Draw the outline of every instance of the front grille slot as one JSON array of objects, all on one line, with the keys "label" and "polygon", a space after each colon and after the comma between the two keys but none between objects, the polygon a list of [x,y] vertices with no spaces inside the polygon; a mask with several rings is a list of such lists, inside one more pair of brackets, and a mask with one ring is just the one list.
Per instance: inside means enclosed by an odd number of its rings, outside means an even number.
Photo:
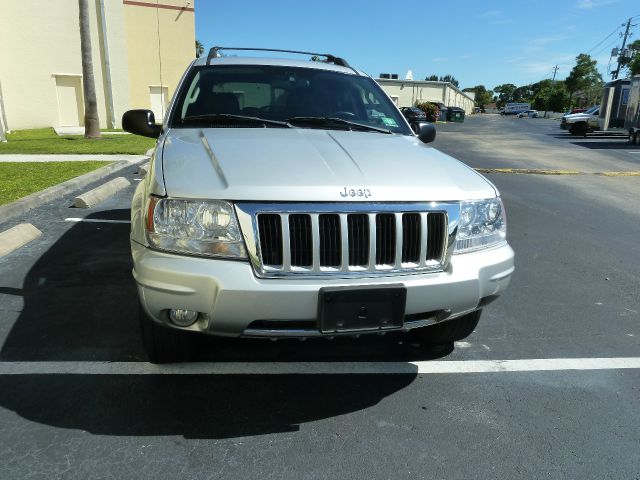
[{"label": "front grille slot", "polygon": [[320,214],[319,219],[320,249],[320,267],[340,267],[341,263],[341,237],[340,218],[338,214]]},{"label": "front grille slot", "polygon": [[256,237],[255,250],[258,254],[255,266],[261,276],[304,275],[356,275],[402,273],[415,273],[425,271],[441,271],[451,253],[447,249],[449,238],[449,221],[457,222],[457,204],[445,204],[436,211],[428,210],[434,205],[422,204],[399,204],[396,211],[394,204],[384,205],[380,208],[377,204],[354,206],[352,211],[340,212],[345,206],[338,204],[320,204],[302,209],[297,204],[275,205],[254,205],[255,210],[252,214]]},{"label": "front grille slot", "polygon": [[376,217],[376,265],[393,265],[395,261],[396,239],[395,216],[394,214],[378,214]]},{"label": "front grille slot", "polygon": [[445,245],[445,215],[441,213],[429,213],[427,217],[428,228],[427,251],[426,261],[441,261],[444,253]]},{"label": "front grille slot", "polygon": [[347,218],[348,232],[349,266],[367,266],[369,262],[369,219],[367,214],[350,214]]},{"label": "front grille slot", "polygon": [[291,261],[291,266],[308,267],[312,266],[312,261],[313,257],[312,250],[312,242],[311,219],[309,214],[290,214],[289,219],[290,249]]},{"label": "front grille slot", "polygon": [[260,214],[258,217],[258,224],[262,261],[263,265],[272,266],[282,266],[283,259],[282,240],[282,225],[280,215],[276,214]]},{"label": "front grille slot", "polygon": [[418,263],[420,258],[421,226],[421,219],[419,213],[405,213],[402,218],[403,237],[402,250],[402,263]]}]

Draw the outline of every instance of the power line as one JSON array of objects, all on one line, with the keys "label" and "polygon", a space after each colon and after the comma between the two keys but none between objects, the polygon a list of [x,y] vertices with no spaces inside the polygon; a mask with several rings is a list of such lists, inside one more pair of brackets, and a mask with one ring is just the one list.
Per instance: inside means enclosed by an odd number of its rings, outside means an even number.
[{"label": "power line", "polygon": [[618,41],[618,39],[616,39],[611,43],[607,44],[605,47],[601,49],[597,52],[593,54],[593,57],[596,57],[608,49],[612,48]]},{"label": "power line", "polygon": [[[626,44],[627,39],[630,34],[631,22],[632,18],[629,18],[627,22],[623,40],[618,57],[618,65],[615,71],[611,74],[613,80],[617,79],[622,65],[623,52]],[[637,25],[632,25],[635,26]]]},{"label": "power line", "polygon": [[603,43],[609,38],[621,29],[624,25],[623,23],[623,25],[619,25],[615,30],[608,35],[591,49],[586,53],[588,54],[594,50]]}]

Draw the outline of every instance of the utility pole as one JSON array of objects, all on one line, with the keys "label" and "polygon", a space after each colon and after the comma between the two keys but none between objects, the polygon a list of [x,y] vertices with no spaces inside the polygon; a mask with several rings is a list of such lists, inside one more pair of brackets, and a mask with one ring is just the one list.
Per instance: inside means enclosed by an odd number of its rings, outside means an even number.
[{"label": "utility pole", "polygon": [[[552,84],[553,87],[555,84],[555,80],[557,72],[559,68],[557,64],[553,69],[553,73]],[[547,114],[549,106],[549,97],[547,97],[546,108],[543,118],[547,118],[548,115]]]},{"label": "utility pole", "polygon": [[624,33],[622,46],[620,49],[618,57],[618,65],[615,71],[612,72],[612,80],[617,80],[621,66],[621,62],[623,57],[623,51],[625,47],[627,39],[629,35],[629,31],[631,26],[631,22],[632,18],[629,18],[626,25],[625,33]]}]

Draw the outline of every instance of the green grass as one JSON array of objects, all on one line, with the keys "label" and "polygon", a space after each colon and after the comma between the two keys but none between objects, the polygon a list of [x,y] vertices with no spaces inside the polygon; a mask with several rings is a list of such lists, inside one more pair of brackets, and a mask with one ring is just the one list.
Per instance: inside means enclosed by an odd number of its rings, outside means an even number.
[{"label": "green grass", "polygon": [[133,135],[104,135],[98,140],[92,140],[86,139],[82,136],[57,136],[52,128],[16,131],[7,135],[7,143],[0,143],[0,154],[143,154],[155,145],[155,139]]},{"label": "green grass", "polygon": [[78,161],[74,162],[0,162],[0,205],[8,203],[33,193],[102,167],[113,162],[97,161]]}]

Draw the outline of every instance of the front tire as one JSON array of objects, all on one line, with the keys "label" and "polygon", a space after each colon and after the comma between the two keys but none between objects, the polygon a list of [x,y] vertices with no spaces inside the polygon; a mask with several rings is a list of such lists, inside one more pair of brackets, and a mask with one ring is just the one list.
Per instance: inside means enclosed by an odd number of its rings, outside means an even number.
[{"label": "front tire", "polygon": [[576,136],[582,136],[586,137],[588,129],[587,125],[584,123],[576,123],[578,124],[573,124],[569,129],[571,135]]},{"label": "front tire", "polygon": [[195,346],[194,338],[194,334],[164,326],[159,324],[150,318],[140,305],[139,312],[139,318],[143,343],[144,348],[148,356],[149,362],[157,364],[186,362],[192,359]]},{"label": "front tire", "polygon": [[433,345],[449,344],[467,337],[474,331],[479,321],[482,310],[477,310],[468,314],[458,318],[436,324],[431,326],[419,328],[408,333],[409,338],[417,341],[422,344]]}]

